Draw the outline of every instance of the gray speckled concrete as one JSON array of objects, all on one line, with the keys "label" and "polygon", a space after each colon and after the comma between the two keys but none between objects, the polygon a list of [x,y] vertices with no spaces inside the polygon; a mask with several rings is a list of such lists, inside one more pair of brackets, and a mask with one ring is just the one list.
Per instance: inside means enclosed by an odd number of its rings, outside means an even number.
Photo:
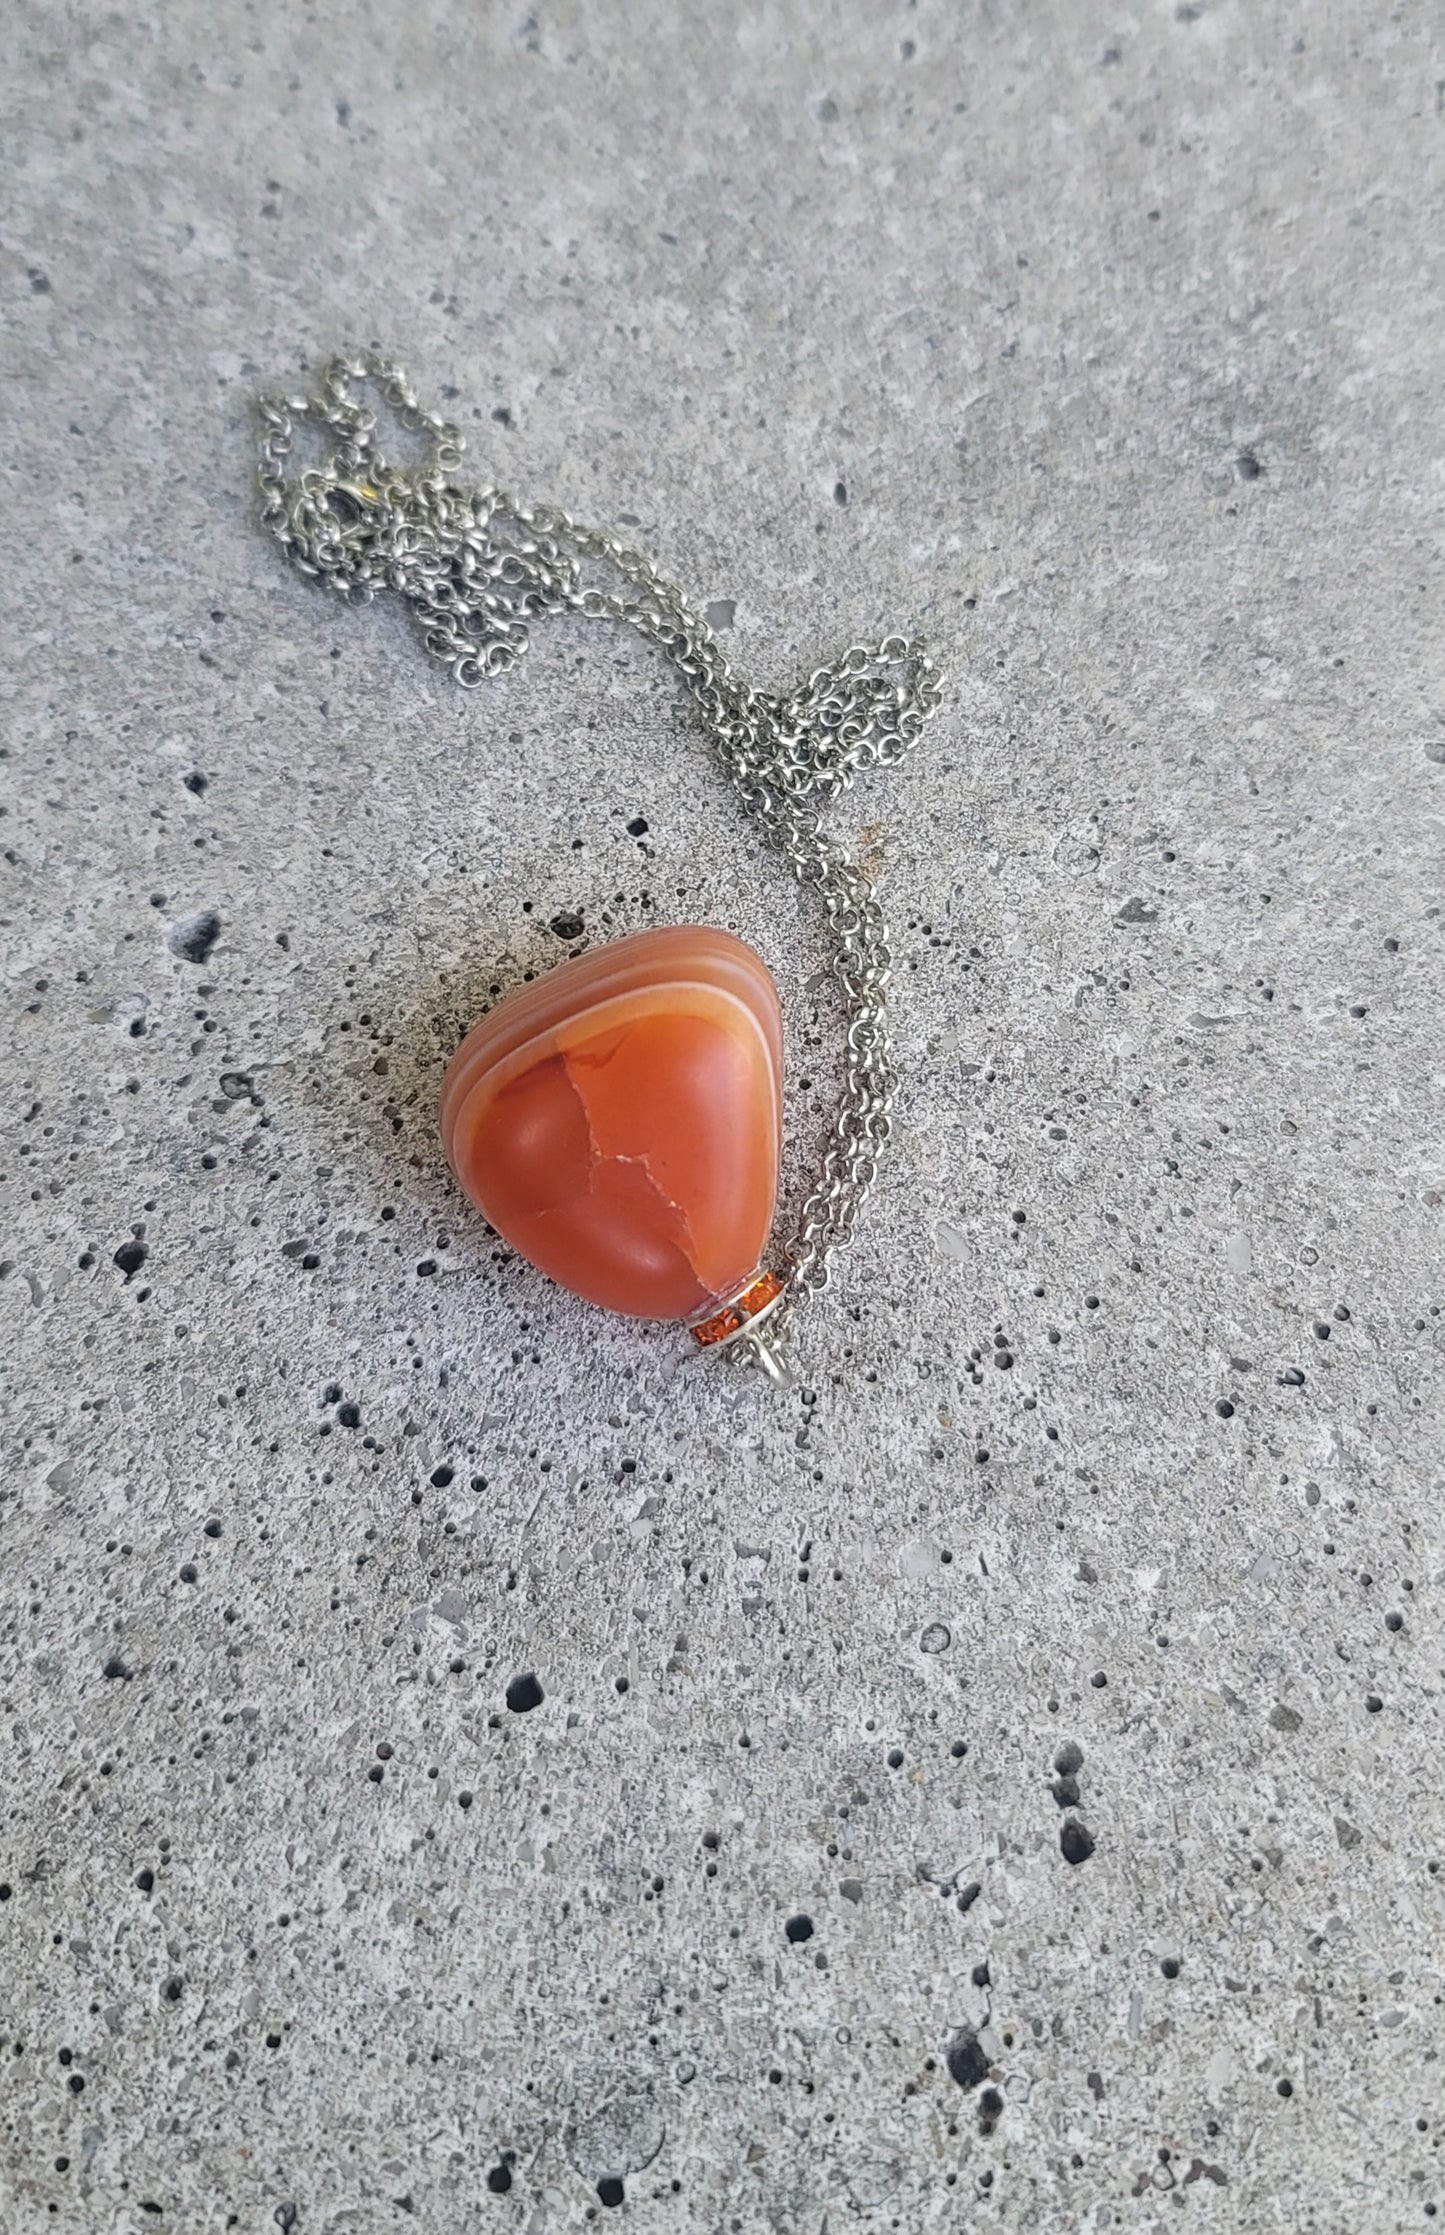
[{"label": "gray speckled concrete", "polygon": [[[1411,2230],[1445,2207],[1441,1138],[1445,52],[1426,0],[770,7],[56,5],[13,18],[4,95],[7,685],[3,1552],[0,2227],[321,2235],[633,2227],[639,2230]],[[247,391],[372,334],[457,405],[482,471],[636,532],[702,599],[734,602],[738,661],[781,685],[854,637],[918,627],[955,677],[925,750],[845,803],[881,862],[897,932],[898,1145],[837,1287],[801,1330],[798,1390],[675,1366],[672,1338],[589,1313],[495,1248],[448,1184],[433,1130],[442,1063],[489,987],[554,959],[553,914],[580,910],[592,935],[688,917],[735,925],[776,967],[791,1027],[790,1182],[821,1132],[839,1055],[817,924],[732,810],[660,665],[608,632],[554,627],[512,680],[462,699],[392,611],[344,612],[287,575],[254,523]],[[222,927],[204,963],[175,952],[207,909]]]}]

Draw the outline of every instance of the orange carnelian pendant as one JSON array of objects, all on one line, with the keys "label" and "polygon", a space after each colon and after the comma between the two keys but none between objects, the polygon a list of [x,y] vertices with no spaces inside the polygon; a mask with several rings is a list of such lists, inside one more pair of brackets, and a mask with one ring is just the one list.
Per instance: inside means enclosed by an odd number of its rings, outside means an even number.
[{"label": "orange carnelian pendant", "polygon": [[[441,1131],[447,1156],[464,1191],[498,1233],[530,1262],[587,1301],[638,1317],[686,1320],[708,1349],[747,1334],[781,1300],[783,1281],[758,1269],[776,1211],[781,1136],[782,1020],[776,986],[760,957],[740,939],[718,929],[683,927],[641,932],[567,962],[499,1002],[467,1035],[448,1068],[441,1098]],[[777,1367],[759,1332],[750,1340],[770,1372]]]}]

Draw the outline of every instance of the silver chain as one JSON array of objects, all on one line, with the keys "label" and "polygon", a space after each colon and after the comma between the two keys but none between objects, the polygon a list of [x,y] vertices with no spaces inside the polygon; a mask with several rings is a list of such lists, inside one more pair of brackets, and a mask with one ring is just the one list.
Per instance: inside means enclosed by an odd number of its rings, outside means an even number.
[{"label": "silver chain", "polygon": [[[893,1083],[885,1009],[890,963],[887,928],[869,873],[823,829],[817,805],[848,789],[857,770],[901,761],[941,702],[940,680],[923,646],[899,636],[849,650],[785,697],[755,689],[735,676],[710,627],[644,555],[551,507],[525,505],[496,487],[465,489],[454,478],[466,445],[456,427],[421,406],[404,372],[376,352],[332,359],[309,398],[260,398],[263,520],[297,570],[359,605],[388,587],[413,605],[427,648],[464,688],[510,669],[527,649],[532,620],[560,612],[623,622],[660,647],[692,694],[715,754],[799,882],[816,890],[826,911],[847,1019],[845,1079],[826,1150],[786,1251],[788,1289],[774,1324],[829,1281],[832,1255],[851,1235],[889,1131]],[[370,382],[403,427],[431,437],[431,452],[419,469],[390,468],[376,445],[377,413],[356,395],[357,382]],[[296,423],[323,426],[335,445],[324,467],[287,474]]]}]

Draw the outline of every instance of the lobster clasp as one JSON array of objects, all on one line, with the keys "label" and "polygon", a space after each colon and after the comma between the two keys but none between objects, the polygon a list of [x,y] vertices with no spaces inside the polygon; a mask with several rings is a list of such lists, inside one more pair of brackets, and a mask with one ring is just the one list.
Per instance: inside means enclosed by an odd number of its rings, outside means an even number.
[{"label": "lobster clasp", "polygon": [[323,507],[340,529],[340,539],[348,548],[364,544],[372,539],[383,502],[381,491],[370,484],[359,480],[327,480],[319,493]]},{"label": "lobster clasp", "polygon": [[380,487],[362,478],[341,478],[329,473],[316,472],[304,474],[287,507],[285,538],[292,561],[304,574],[329,580],[336,587],[364,599],[383,577],[378,553],[387,501]]}]

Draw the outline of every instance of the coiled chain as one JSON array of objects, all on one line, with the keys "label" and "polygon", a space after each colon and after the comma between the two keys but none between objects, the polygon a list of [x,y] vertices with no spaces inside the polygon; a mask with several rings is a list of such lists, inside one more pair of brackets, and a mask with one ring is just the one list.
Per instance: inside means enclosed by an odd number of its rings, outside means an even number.
[{"label": "coiled chain", "polygon": [[[552,507],[527,506],[495,487],[463,489],[455,479],[465,445],[457,427],[422,408],[404,372],[375,352],[332,359],[309,398],[258,400],[263,425],[259,471],[265,523],[298,571],[358,604],[389,588],[413,605],[427,648],[465,688],[510,668],[526,652],[532,620],[564,612],[622,622],[659,646],[691,692],[714,750],[751,813],[802,884],[816,890],[826,912],[847,1018],[844,1084],[822,1162],[785,1252],[789,1279],[779,1318],[829,1282],[832,1255],[851,1235],[889,1132],[893,1081],[884,1008],[890,961],[886,923],[868,872],[823,829],[815,801],[835,799],[859,769],[896,763],[906,754],[941,701],[940,678],[922,646],[899,635],[849,650],[785,697],[755,689],[735,676],[711,628],[644,555]],[[431,438],[431,452],[419,469],[390,468],[376,446],[377,414],[355,391],[370,382],[402,426]],[[326,429],[335,447],[323,468],[287,473],[295,426],[306,421]]]}]

